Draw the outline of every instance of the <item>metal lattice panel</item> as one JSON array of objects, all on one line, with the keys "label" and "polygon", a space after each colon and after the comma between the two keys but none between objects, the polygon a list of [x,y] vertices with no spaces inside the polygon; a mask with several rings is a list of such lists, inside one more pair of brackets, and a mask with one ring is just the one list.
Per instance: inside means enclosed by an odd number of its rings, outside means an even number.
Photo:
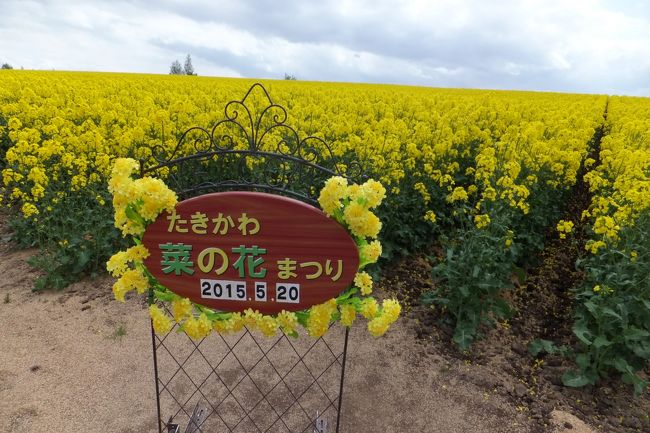
[{"label": "metal lattice panel", "polygon": [[[192,340],[175,327],[162,338],[152,331],[152,339],[158,411],[158,429],[174,433],[261,432],[277,433],[312,432],[325,433],[330,421],[330,431],[338,432],[343,388],[348,337],[348,329],[332,328],[325,337],[315,340],[305,336],[295,339],[282,335],[270,339],[245,329],[237,335],[223,336],[215,333],[198,342]],[[145,159],[140,160],[140,175],[158,175],[183,199],[206,193],[233,190],[261,191],[292,197],[316,206],[318,190],[330,176],[338,175],[356,183],[364,180],[362,164],[351,154],[337,155],[326,141],[314,136],[301,138],[296,130],[287,124],[288,115],[285,108],[274,103],[263,86],[256,82],[240,101],[231,101],[225,106],[223,119],[209,129],[194,127],[187,130],[172,149],[160,144],[149,149],[149,167]]]},{"label": "metal lattice panel", "polygon": [[197,428],[196,432],[315,432],[317,416],[335,425],[338,417],[344,358],[346,349],[347,331],[338,327],[332,328],[326,336],[316,339],[305,337],[294,339],[283,334],[270,338],[244,328],[239,334],[224,336],[216,333],[200,341],[194,341],[182,332],[177,332],[176,326],[165,336],[154,336],[158,370],[158,389],[162,422],[188,426],[195,408],[205,409],[205,417]]}]

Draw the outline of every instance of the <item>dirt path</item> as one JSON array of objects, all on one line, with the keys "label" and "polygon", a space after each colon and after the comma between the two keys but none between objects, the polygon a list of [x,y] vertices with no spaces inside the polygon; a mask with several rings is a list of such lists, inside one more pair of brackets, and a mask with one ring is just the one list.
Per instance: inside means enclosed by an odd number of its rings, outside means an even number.
[{"label": "dirt path", "polygon": [[[38,275],[25,261],[37,251],[18,250],[8,242],[8,231],[0,217],[0,342],[0,432],[23,433],[92,432],[138,433],[156,431],[156,411],[149,322],[145,305],[140,298],[131,298],[124,304],[113,301],[111,291],[112,280],[108,277],[76,283],[62,292],[32,293],[31,288]],[[359,322],[351,331],[345,387],[341,432],[357,433],[374,432],[514,433],[539,432],[539,423],[504,391],[492,367],[466,361],[444,353],[444,348],[436,344],[423,345],[416,318],[407,313],[384,338],[373,339]],[[590,428],[567,412],[554,411],[545,431],[591,433]]]},{"label": "dirt path", "polygon": [[[155,431],[155,407],[149,326],[146,311],[139,300],[133,298],[124,305],[113,301],[110,295],[111,280],[107,278],[77,283],[63,292],[31,293],[30,288],[37,275],[24,261],[33,251],[15,251],[6,243],[0,245],[0,324],[2,328],[2,350],[0,354],[0,431],[16,433],[63,432],[115,432],[122,433]],[[440,356],[426,353],[416,345],[414,333],[400,322],[384,339],[371,338],[362,326],[355,326],[352,333],[344,401],[342,432],[530,432],[527,417],[505,399],[465,380],[472,367],[461,364],[449,364]]]}]

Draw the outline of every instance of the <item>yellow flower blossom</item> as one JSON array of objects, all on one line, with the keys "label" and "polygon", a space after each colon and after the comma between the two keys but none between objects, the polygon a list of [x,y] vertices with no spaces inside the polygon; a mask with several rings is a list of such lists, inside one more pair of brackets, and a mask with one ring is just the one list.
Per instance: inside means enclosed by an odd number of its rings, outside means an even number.
[{"label": "yellow flower blossom", "polygon": [[180,299],[176,299],[171,303],[172,308],[172,312],[175,322],[179,323],[183,320],[188,317],[192,314],[193,307],[191,301],[187,298],[182,298]]},{"label": "yellow flower blossom", "polygon": [[341,319],[341,324],[344,326],[351,327],[356,317],[356,310],[354,306],[350,304],[345,304],[340,307]]},{"label": "yellow flower blossom", "polygon": [[150,315],[155,332],[159,334],[165,334],[171,330],[173,323],[167,315],[159,308],[155,305],[150,305],[149,309]]},{"label": "yellow flower blossom", "polygon": [[310,312],[307,329],[308,333],[311,337],[319,337],[325,334],[329,328],[332,315],[336,310],[336,300],[332,299],[324,303],[311,307]]},{"label": "yellow flower blossom", "polygon": [[448,197],[447,195],[447,201],[452,203],[454,202],[463,201],[467,201],[468,199],[468,195],[466,190],[462,187],[456,187],[453,191]]},{"label": "yellow flower blossom", "polygon": [[477,215],[474,217],[474,221],[477,228],[481,229],[486,227],[490,224],[491,220],[489,215],[485,214],[480,214],[482,215]]},{"label": "yellow flower blossom", "polygon": [[366,272],[360,272],[355,275],[354,283],[361,291],[362,296],[368,295],[372,293],[373,281],[370,275]]},{"label": "yellow flower blossom", "polygon": [[198,318],[191,316],[181,325],[183,329],[188,336],[196,340],[204,338],[209,335],[213,327],[211,322],[203,312]]},{"label": "yellow flower blossom", "polygon": [[377,262],[378,258],[382,255],[382,248],[381,244],[378,239],[373,241],[368,243],[361,248],[361,255],[366,263],[370,264]]},{"label": "yellow flower blossom", "polygon": [[347,180],[342,177],[332,177],[326,182],[320,193],[318,200],[321,207],[326,214],[330,216],[334,215],[335,211],[339,209],[344,205],[340,202],[347,196]]}]

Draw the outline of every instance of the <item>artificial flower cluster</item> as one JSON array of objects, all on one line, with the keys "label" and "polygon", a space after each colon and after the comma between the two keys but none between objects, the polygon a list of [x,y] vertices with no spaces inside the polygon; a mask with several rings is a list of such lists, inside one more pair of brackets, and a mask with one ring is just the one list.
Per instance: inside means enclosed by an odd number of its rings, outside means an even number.
[{"label": "artificial flower cluster", "polygon": [[338,297],[300,312],[290,312],[283,310],[278,315],[266,315],[250,308],[240,313],[221,312],[193,303],[188,299],[179,296],[157,282],[142,263],[150,255],[140,239],[148,224],[154,221],[163,210],[172,210],[176,203],[176,196],[161,180],[152,178],[132,179],[132,173],[137,167],[136,160],[120,158],[116,160],[109,183],[115,209],[115,223],[125,236],[130,235],[135,245],[112,256],[107,263],[107,270],[118,279],[113,286],[114,298],[124,303],[126,293],[134,290],[141,295],[150,289],[153,295],[149,308],[152,324],[157,333],[167,333],[176,325],[193,339],[201,339],[213,332],[224,334],[238,332],[245,326],[250,330],[256,330],[266,336],[274,336],[280,331],[290,336],[297,336],[299,325],[303,326],[309,335],[316,338],[325,334],[333,322],[339,320],[345,326],[350,327],[359,314],[368,320],[368,331],[375,336],[382,336],[398,318],[401,308],[396,300],[385,300],[380,304],[372,297],[373,281],[370,274],[361,269],[377,261],[382,252],[381,244],[376,238],[381,228],[381,221],[371,210],[380,205],[386,193],[381,183],[371,180],[361,185],[348,185],[345,178],[335,177],[328,180],[321,192],[319,202],[327,215],[334,218],[347,228],[359,247],[360,265],[352,286]]},{"label": "artificial flower cluster", "polygon": [[108,186],[110,192],[113,196],[113,204],[115,211],[115,226],[121,230],[124,235],[130,234],[138,236],[143,233],[147,224],[154,221],[157,216],[164,210],[172,211],[177,202],[177,195],[168,188],[162,180],[149,177],[144,177],[136,180],[132,179],[132,173],[137,169],[138,164],[135,160],[128,158],[118,158],[114,164]]}]

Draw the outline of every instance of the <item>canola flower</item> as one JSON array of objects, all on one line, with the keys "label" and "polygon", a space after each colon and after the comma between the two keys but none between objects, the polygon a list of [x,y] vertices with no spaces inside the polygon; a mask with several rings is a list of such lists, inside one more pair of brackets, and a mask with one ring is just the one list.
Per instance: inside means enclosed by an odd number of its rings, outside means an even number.
[{"label": "canola flower", "polygon": [[556,226],[556,228],[558,232],[561,239],[565,239],[567,234],[571,233],[574,227],[574,223],[571,221],[560,220]]},{"label": "canola flower", "polygon": [[650,101],[646,98],[620,97],[611,97],[608,112],[608,134],[601,140],[600,164],[584,176],[593,196],[591,206],[584,216],[592,222],[593,240],[586,248],[595,254],[606,244],[615,245],[619,239],[619,233],[623,227],[634,227],[638,217],[650,207],[650,120]]},{"label": "canola flower", "polygon": [[[490,213],[489,203],[499,199],[527,214],[531,188],[539,183],[561,190],[572,185],[592,134],[601,119],[605,97],[597,95],[567,95],[525,92],[487,92],[471,90],[320,84],[310,84],[308,93],[294,83],[274,82],[274,100],[293,100],[293,126],[307,134],[317,133],[331,138],[334,156],[353,155],[373,169],[373,176],[396,194],[417,193],[426,206],[434,196],[445,193],[451,205],[477,199],[477,214]],[[161,76],[122,74],[4,71],[0,91],[0,118],[7,120],[0,134],[13,144],[6,152],[7,167],[1,172],[6,205],[16,204],[29,224],[37,225],[40,213],[58,204],[61,192],[74,193],[106,187],[115,158],[128,157],[153,163],[152,147],[160,144],[164,150],[172,150],[178,137],[190,126],[207,125],[221,117],[224,104],[243,95],[251,82],[244,80],[200,77],[190,83]],[[341,209],[345,183],[339,178],[322,190],[322,209],[329,214]],[[355,205],[347,214],[357,234],[371,236],[380,230],[379,223]],[[370,209],[383,194],[383,187],[369,183],[365,192]],[[139,206],[145,220],[155,213],[150,201]],[[139,231],[141,224],[125,225],[124,217],[117,221],[123,231]],[[145,180],[137,187],[155,193],[159,185]],[[406,178],[413,178],[413,190],[399,187]],[[460,159],[472,162],[469,167],[461,166]],[[179,152],[192,151],[189,142]],[[434,223],[433,214],[421,215]]]},{"label": "canola flower", "polygon": [[[566,190],[574,184],[581,161],[587,157],[589,141],[601,121],[606,96],[371,86],[309,83],[309,93],[295,83],[274,82],[274,101],[292,101],[292,124],[301,132],[329,137],[334,157],[349,155],[366,163],[378,183],[367,183],[365,187],[348,185],[343,179],[331,180],[321,192],[321,208],[370,244],[383,225],[371,211],[385,193],[384,187],[407,200],[412,195],[423,203],[422,214],[414,218],[434,224],[445,223],[451,214],[467,215],[483,227],[502,204],[527,216],[538,191]],[[0,87],[0,141],[11,143],[4,156],[6,164],[1,173],[2,205],[10,206],[22,216],[25,229],[49,234],[39,226],[44,216],[62,206],[67,196],[89,194],[97,207],[105,204],[100,191],[104,191],[116,162],[122,156],[153,163],[152,147],[159,145],[167,152],[175,146],[179,135],[192,125],[209,125],[221,117],[224,103],[241,97],[250,85],[248,80],[200,78],[189,83],[157,75],[3,71]],[[647,202],[647,121],[647,102],[641,98],[610,98],[608,124],[611,132],[603,139],[600,165],[594,168],[595,161],[584,161],[592,169],[586,178],[595,194],[589,217],[594,223],[594,239],[586,247],[593,254],[616,242],[620,229],[631,226]],[[117,168],[120,175],[111,182],[117,225],[123,233],[138,235],[160,207],[171,208],[175,199],[163,189],[166,172],[161,170],[161,179],[128,179],[139,167],[134,161]],[[134,221],[126,217],[128,200],[135,195],[142,201],[130,202],[144,221]],[[371,263],[378,252],[360,246],[363,262]],[[191,144],[185,143],[178,152],[191,152]],[[448,209],[434,208],[430,204],[444,202]],[[357,200],[365,194],[365,204]]]}]

